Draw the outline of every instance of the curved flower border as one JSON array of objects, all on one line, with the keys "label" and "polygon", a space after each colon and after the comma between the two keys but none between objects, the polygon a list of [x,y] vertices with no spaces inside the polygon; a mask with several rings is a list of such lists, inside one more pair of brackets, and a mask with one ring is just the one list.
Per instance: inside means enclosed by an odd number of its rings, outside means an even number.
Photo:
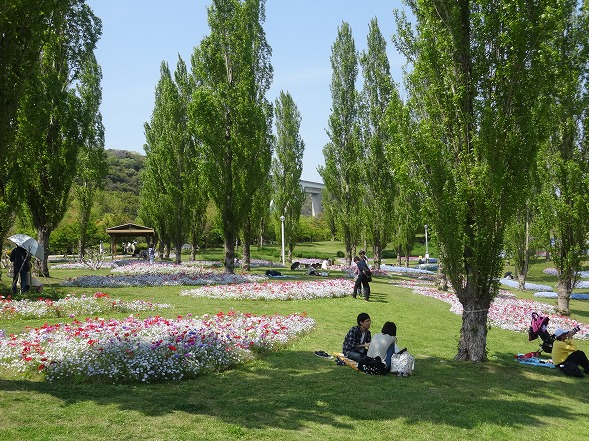
[{"label": "curved flower border", "polygon": [[193,378],[209,372],[224,370],[253,358],[254,353],[275,350],[285,345],[290,340],[314,328],[315,321],[303,314],[259,316],[231,311],[230,312],[193,318],[166,319],[161,317],[151,317],[141,320],[131,316],[123,320],[88,319],[65,324],[45,325],[21,334],[0,338],[0,366],[23,375],[34,372],[43,373],[47,381],[129,383]]},{"label": "curved flower border", "polygon": [[49,299],[29,300],[4,300],[0,301],[0,319],[22,319],[52,317],[68,317],[73,318],[79,315],[95,315],[114,311],[127,313],[129,312],[152,311],[171,307],[171,305],[155,303],[141,300],[127,301],[112,298],[106,293],[98,292],[90,297],[84,295],[78,296],[71,296],[55,301]]},{"label": "curved flower border", "polygon": [[343,297],[351,294],[353,287],[353,282],[348,279],[339,279],[293,282],[275,282],[235,284],[219,286],[211,286],[181,291],[180,295],[187,296],[220,299],[257,300],[305,300],[321,298],[326,298]]},{"label": "curved flower border", "polygon": [[241,283],[256,281],[263,281],[268,280],[268,276],[252,274],[224,274],[210,271],[197,274],[177,273],[161,274],[113,275],[102,276],[92,275],[88,275],[66,280],[60,284],[64,286],[102,288],[131,287],[158,286],[189,286],[218,284]]},{"label": "curved flower border", "polygon": [[[532,311],[549,317],[550,328],[555,328],[571,329],[578,325],[582,328],[574,337],[582,339],[589,339],[589,325],[582,324],[568,317],[557,315],[555,307],[544,303],[525,299],[518,299],[509,291],[500,290],[499,295],[492,301],[488,313],[488,321],[491,326],[518,332],[527,332],[530,325]],[[462,315],[463,307],[454,293],[441,291],[434,288],[432,283],[409,281],[392,282],[393,285],[411,289],[414,293],[438,299],[450,304],[450,311],[458,315]]]}]

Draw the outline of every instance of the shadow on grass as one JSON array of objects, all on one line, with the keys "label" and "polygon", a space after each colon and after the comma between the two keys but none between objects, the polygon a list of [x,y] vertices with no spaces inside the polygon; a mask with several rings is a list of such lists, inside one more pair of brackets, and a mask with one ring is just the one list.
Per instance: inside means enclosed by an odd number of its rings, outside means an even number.
[{"label": "shadow on grass", "polygon": [[476,364],[462,363],[436,358],[417,358],[415,375],[406,379],[394,376],[371,376],[338,365],[332,360],[320,359],[309,352],[283,351],[238,369],[189,381],[144,385],[72,385],[0,380],[0,389],[9,392],[30,392],[52,396],[70,405],[91,401],[99,405],[115,405],[122,410],[128,410],[150,416],[159,416],[180,412],[209,417],[250,429],[279,428],[289,430],[301,429],[311,423],[355,430],[354,421],[372,422],[402,419],[408,424],[440,424],[468,430],[486,424],[511,427],[542,426],[545,415],[558,415],[562,418],[574,418],[587,411],[574,412],[548,398],[560,394],[578,402],[587,404],[589,400],[585,387],[578,388],[577,382],[587,380],[566,378],[554,370],[521,366],[514,362],[511,354],[500,354],[495,362]]}]

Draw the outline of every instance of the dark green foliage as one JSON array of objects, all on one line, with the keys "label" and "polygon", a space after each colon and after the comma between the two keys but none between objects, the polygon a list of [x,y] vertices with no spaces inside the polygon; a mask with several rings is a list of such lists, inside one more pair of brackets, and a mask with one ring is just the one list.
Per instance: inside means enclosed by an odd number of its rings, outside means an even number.
[{"label": "dark green foliage", "polygon": [[119,191],[132,193],[138,196],[141,188],[141,180],[140,171],[144,168],[145,160],[145,155],[135,152],[120,150],[107,150],[108,173],[105,179],[104,188],[107,191]]}]

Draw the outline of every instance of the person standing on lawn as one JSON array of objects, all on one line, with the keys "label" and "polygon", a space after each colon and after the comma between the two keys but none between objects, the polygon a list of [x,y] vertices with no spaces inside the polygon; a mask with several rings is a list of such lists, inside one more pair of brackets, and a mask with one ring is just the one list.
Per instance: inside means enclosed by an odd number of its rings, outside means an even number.
[{"label": "person standing on lawn", "polygon": [[10,254],[10,260],[13,264],[13,273],[12,294],[17,295],[17,283],[20,275],[20,284],[22,293],[26,293],[29,288],[30,255],[24,248],[17,246],[12,251]]},{"label": "person standing on lawn", "polygon": [[365,272],[370,270],[365,260],[361,259],[357,256],[354,256],[354,261],[356,264],[356,268],[357,278],[355,282],[352,297],[355,299],[362,286],[362,289],[365,300],[368,300],[370,296],[370,288],[368,280],[368,277]]}]

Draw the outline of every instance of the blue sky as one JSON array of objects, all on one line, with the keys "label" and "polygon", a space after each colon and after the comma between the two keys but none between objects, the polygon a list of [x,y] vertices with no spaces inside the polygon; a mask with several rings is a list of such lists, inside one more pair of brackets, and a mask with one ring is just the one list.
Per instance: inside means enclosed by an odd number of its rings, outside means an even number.
[{"label": "blue sky", "polygon": [[[166,61],[174,71],[179,54],[189,66],[192,51],[209,32],[206,10],[211,1],[205,0],[88,0],[88,4],[102,21],[103,33],[96,54],[103,71],[103,99],[101,110],[106,132],[106,148],[137,151],[144,154],[144,123],[149,121],[153,108],[155,87],[158,80],[161,61]],[[328,141],[326,130],[331,107],[330,83],[331,79],[330,54],[340,25],[345,21],[351,25],[356,47],[360,51],[365,48],[369,21],[376,16],[380,29],[387,41],[392,74],[397,83],[402,83],[401,70],[405,60],[396,51],[391,41],[395,28],[393,10],[402,7],[401,0],[267,0],[265,30],[273,55],[274,83],[267,97],[273,102],[281,90],[288,91],[296,102],[302,117],[300,134],[305,144],[302,179],[321,182],[317,167],[324,164],[322,149]]]}]

